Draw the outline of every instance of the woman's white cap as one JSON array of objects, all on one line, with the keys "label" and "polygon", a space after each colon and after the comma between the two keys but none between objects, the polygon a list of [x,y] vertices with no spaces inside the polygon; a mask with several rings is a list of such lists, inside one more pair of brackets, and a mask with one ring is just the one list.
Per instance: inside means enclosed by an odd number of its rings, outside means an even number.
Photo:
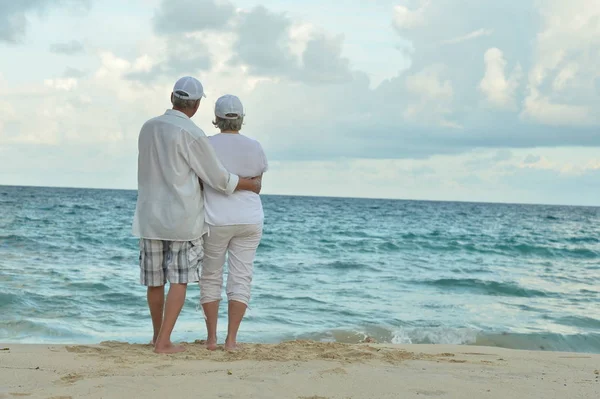
[{"label": "woman's white cap", "polygon": [[239,98],[233,95],[228,94],[221,97],[216,101],[215,108],[215,115],[223,119],[237,119],[244,116],[244,111],[243,106]]}]

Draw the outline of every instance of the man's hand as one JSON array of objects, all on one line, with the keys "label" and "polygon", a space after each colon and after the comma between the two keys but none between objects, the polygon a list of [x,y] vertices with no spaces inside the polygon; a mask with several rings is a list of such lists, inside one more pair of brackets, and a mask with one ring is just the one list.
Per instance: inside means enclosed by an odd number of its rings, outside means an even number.
[{"label": "man's hand", "polygon": [[236,190],[250,191],[254,192],[259,195],[262,187],[262,176],[258,176],[249,179],[245,178],[240,178]]},{"label": "man's hand", "polygon": [[253,180],[256,187],[256,190],[251,190],[257,194],[260,194],[262,186],[262,175],[260,176],[254,177],[250,180]]},{"label": "man's hand", "polygon": [[254,187],[254,189],[248,190],[254,192],[259,195],[262,187],[262,176],[258,176],[250,179],[253,183]]}]

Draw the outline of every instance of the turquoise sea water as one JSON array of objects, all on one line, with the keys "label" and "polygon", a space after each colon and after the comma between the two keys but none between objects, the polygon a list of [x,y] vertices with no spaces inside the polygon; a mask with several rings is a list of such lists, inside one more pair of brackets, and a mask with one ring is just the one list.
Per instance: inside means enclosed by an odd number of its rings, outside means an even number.
[{"label": "turquoise sea water", "polygon": [[[240,331],[241,341],[270,342],[300,338],[360,342],[367,334],[380,342],[496,345],[511,348],[589,352],[600,353],[600,208],[269,196],[264,196],[265,232],[257,257],[251,307]],[[69,189],[0,186],[0,342],[55,343],[90,343],[108,340],[148,342],[152,331],[145,300],[145,289],[138,284],[138,243],[129,233],[136,199],[136,191]],[[204,339],[205,329],[201,313],[197,309],[199,287],[190,285],[188,299],[173,337],[178,340]],[[222,337],[226,326],[225,301],[219,329]]]}]

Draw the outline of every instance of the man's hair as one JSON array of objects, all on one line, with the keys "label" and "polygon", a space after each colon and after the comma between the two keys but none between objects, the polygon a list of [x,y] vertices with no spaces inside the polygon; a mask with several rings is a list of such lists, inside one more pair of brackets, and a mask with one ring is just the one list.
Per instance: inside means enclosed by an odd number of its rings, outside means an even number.
[{"label": "man's hair", "polygon": [[240,116],[235,119],[225,119],[215,116],[215,120],[213,123],[213,125],[223,131],[240,131],[243,125],[244,117]]},{"label": "man's hair", "polygon": [[[172,96],[172,103],[174,108],[181,109],[194,109],[196,105],[196,103],[201,100],[189,100],[181,98],[176,96]],[[182,95],[187,95],[183,92],[177,92],[177,94]]]}]

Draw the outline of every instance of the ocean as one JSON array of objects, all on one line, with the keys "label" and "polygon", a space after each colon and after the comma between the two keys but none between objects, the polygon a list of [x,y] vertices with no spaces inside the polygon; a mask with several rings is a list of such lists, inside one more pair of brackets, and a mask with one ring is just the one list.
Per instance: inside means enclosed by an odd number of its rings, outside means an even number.
[{"label": "ocean", "polygon": [[[367,336],[381,343],[417,344],[422,343],[485,345],[522,349],[600,353],[600,208],[580,207],[279,196],[264,196],[263,201],[266,216],[264,236],[256,258],[252,302],[239,334],[240,341],[269,343],[297,339],[348,342],[362,342]],[[148,343],[152,332],[145,297],[145,288],[139,285],[138,240],[130,234],[136,199],[136,191],[0,186],[0,343],[96,343],[109,340]],[[198,308],[199,286],[190,284],[186,304],[175,330],[173,340],[188,341],[205,338],[204,320]],[[226,300],[221,303],[219,338],[222,343],[226,327]]]}]

